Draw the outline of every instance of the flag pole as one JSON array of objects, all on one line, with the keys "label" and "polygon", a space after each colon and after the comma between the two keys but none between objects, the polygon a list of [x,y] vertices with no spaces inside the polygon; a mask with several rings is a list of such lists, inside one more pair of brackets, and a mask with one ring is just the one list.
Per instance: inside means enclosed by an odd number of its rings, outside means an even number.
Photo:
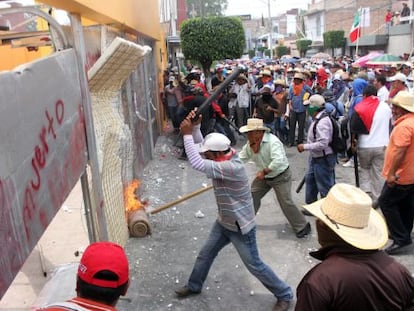
[{"label": "flag pole", "polygon": [[[360,27],[358,27],[357,33],[357,37],[356,48],[355,55],[357,58],[358,54],[359,41],[360,31]],[[355,60],[355,57],[354,58]]]},{"label": "flag pole", "polygon": [[364,18],[361,15],[361,6],[358,11],[359,19],[359,23],[357,31],[357,39],[355,56],[358,56],[359,41],[361,29],[362,29],[362,24],[361,17]]}]

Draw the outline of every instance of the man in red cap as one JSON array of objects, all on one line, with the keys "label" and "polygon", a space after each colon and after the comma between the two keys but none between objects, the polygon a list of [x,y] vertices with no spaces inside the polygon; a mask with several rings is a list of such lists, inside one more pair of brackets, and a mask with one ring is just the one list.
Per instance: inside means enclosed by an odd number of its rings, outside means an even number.
[{"label": "man in red cap", "polygon": [[82,256],[78,269],[76,287],[77,297],[71,299],[65,302],[54,303],[44,308],[38,310],[57,311],[67,310],[88,311],[116,311],[115,306],[120,296],[126,294],[129,284],[129,269],[128,260],[122,247],[114,243],[108,242],[98,242],[89,245]]}]

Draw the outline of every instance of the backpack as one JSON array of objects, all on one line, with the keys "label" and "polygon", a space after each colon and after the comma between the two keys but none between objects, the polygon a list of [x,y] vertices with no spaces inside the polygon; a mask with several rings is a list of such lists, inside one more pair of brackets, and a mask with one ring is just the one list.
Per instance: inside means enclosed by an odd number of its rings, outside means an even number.
[{"label": "backpack", "polygon": [[332,126],[333,128],[331,141],[330,141],[329,145],[332,149],[334,153],[344,153],[347,149],[347,140],[349,136],[347,127],[348,119],[346,118],[335,119],[331,114],[324,112],[320,118],[316,118],[315,123],[313,127],[313,134],[316,139],[316,128],[318,123],[322,118],[327,117],[331,120]]}]

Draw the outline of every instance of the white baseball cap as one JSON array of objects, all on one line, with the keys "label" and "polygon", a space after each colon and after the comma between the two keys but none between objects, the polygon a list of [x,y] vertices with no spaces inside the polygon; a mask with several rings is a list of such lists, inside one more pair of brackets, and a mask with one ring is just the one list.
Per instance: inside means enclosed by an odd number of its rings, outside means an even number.
[{"label": "white baseball cap", "polygon": [[203,153],[207,151],[225,151],[229,149],[231,144],[230,140],[224,135],[220,133],[210,133],[205,137],[203,141],[199,146],[199,153]]},{"label": "white baseball cap", "polygon": [[402,73],[398,73],[388,79],[388,81],[393,82],[393,81],[397,81],[406,82],[407,77]]}]

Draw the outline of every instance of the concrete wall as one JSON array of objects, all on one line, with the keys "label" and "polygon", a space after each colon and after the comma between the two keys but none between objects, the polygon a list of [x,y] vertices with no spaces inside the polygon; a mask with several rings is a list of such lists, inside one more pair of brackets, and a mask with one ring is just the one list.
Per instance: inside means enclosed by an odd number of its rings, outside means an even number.
[{"label": "concrete wall", "polygon": [[156,40],[161,40],[159,21],[158,1],[150,0],[119,0],[115,1],[105,0],[100,1],[92,0],[67,0],[63,1],[59,0],[41,0],[40,2],[66,11],[72,13],[77,13],[86,18],[101,24],[114,24],[122,26],[127,32],[138,33]]}]

